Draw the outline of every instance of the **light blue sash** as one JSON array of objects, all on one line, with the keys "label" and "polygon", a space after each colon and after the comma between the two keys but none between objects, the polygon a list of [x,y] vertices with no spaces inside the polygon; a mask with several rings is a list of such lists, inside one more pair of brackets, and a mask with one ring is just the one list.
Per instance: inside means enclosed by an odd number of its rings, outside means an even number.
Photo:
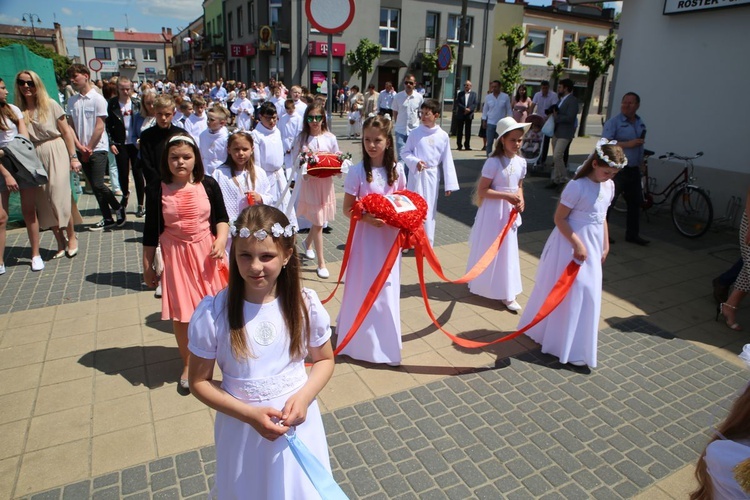
[{"label": "light blue sash", "polygon": [[347,496],[336,482],[331,474],[309,450],[301,440],[296,435],[293,427],[285,436],[288,441],[291,451],[305,473],[323,499],[328,500],[348,500]]}]

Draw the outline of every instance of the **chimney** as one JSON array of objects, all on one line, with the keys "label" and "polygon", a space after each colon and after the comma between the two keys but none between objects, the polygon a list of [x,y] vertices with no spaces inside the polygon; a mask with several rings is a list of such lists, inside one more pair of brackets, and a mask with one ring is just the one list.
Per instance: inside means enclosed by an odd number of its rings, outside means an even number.
[{"label": "chimney", "polygon": [[110,31],[113,32],[115,31],[115,28],[114,27],[110,27]]}]

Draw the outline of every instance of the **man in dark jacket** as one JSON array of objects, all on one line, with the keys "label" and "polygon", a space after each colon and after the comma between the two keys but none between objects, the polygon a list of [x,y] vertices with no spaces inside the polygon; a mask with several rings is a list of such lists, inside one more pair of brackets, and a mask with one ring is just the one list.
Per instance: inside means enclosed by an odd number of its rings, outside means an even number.
[{"label": "man in dark jacket", "polygon": [[465,140],[463,146],[467,151],[471,151],[470,142],[472,121],[477,107],[477,97],[476,92],[472,91],[472,83],[467,80],[464,85],[464,89],[458,92],[454,107],[455,111],[456,127],[457,149],[462,151],[462,139],[465,135]]},{"label": "man in dark jacket", "polygon": [[123,193],[121,207],[127,207],[129,192],[129,176],[131,167],[137,160],[138,151],[134,142],[134,135],[132,131],[133,117],[139,110],[139,102],[132,99],[132,83],[127,77],[118,77],[118,95],[108,101],[106,124],[106,130],[110,140],[110,150],[115,155],[117,164],[119,184]]}]

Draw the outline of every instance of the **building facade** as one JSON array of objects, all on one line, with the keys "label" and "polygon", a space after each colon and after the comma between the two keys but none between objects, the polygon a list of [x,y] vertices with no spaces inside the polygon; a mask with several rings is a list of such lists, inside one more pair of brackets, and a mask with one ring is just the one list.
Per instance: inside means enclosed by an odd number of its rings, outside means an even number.
[{"label": "building facade", "polygon": [[183,81],[200,82],[205,79],[205,72],[206,60],[201,56],[206,38],[202,33],[204,33],[203,15],[194,21],[172,38],[172,43],[173,57],[171,58],[169,66],[172,77],[177,81]]},{"label": "building facade", "polygon": [[204,0],[203,4],[204,14],[203,18],[204,25],[203,42],[200,51],[195,55],[203,62],[203,71],[206,79],[213,81],[217,80],[219,77],[226,78],[227,65],[226,64],[227,54],[225,32],[225,15],[224,2],[221,0]]},{"label": "building facade", "polygon": [[81,62],[90,68],[93,79],[107,79],[114,76],[124,76],[134,81],[141,82],[148,80],[164,79],[168,77],[168,62],[172,54],[172,35],[171,28],[162,28],[162,33],[142,33],[131,30],[118,31],[113,28],[109,30],[87,30],[78,28],[78,43]]},{"label": "building facade", "polygon": [[55,22],[52,29],[35,26],[34,27],[0,24],[0,38],[17,39],[23,39],[25,40],[32,39],[49,48],[58,54],[67,57],[68,53],[60,23]]}]

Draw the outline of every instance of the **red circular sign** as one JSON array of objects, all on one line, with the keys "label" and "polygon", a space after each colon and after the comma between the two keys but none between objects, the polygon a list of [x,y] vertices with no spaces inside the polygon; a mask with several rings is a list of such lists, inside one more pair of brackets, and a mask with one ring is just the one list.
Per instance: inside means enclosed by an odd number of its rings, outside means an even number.
[{"label": "red circular sign", "polygon": [[311,25],[319,31],[324,33],[335,34],[344,31],[351,23],[353,19],[355,11],[355,7],[354,0],[305,0],[305,6],[306,14]]},{"label": "red circular sign", "polygon": [[96,72],[100,71],[103,67],[103,63],[100,59],[96,58],[92,58],[94,59],[89,60],[88,65],[91,70]]}]

